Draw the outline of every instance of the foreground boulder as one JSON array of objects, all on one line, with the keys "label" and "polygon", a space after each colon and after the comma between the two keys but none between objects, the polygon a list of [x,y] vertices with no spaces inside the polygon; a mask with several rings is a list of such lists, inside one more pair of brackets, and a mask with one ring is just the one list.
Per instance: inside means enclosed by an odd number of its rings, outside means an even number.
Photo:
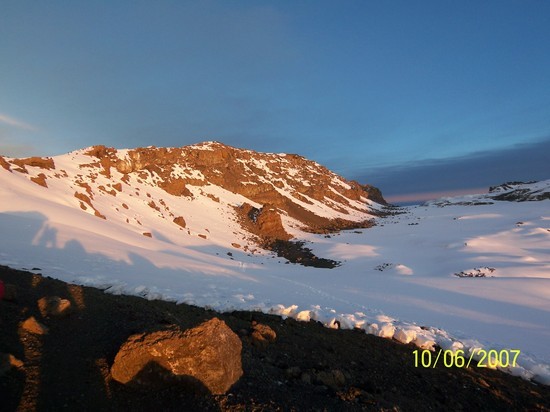
[{"label": "foreground boulder", "polygon": [[131,384],[141,386],[158,386],[176,380],[187,383],[192,390],[206,387],[213,394],[223,394],[243,375],[241,360],[242,343],[237,335],[222,321],[217,318],[213,318],[195,328],[185,331],[177,329],[132,335],[121,347],[115,358],[111,371],[112,378],[124,384]]}]

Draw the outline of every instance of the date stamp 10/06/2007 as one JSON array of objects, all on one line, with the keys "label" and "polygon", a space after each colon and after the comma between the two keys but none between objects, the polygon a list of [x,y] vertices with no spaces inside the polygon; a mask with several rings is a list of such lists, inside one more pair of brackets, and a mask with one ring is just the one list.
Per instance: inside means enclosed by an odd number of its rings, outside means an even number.
[{"label": "date stamp 10/06/2007", "polygon": [[[454,367],[460,368],[473,366],[481,368],[514,367],[517,365],[517,359],[521,351],[516,349],[497,350],[491,349],[492,350],[478,349],[472,350],[467,357],[463,350],[447,350],[439,349],[436,353],[426,349],[424,350],[414,350],[414,367],[434,368],[439,364],[447,368]],[[472,365],[472,362],[475,355],[476,359]]]}]

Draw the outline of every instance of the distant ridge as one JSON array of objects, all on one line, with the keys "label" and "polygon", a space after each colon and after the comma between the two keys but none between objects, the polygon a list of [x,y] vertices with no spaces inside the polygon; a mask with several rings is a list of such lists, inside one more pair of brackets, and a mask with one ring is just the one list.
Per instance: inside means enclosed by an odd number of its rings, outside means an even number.
[{"label": "distant ridge", "polygon": [[484,194],[471,195],[451,197],[445,197],[424,203],[428,205],[444,206],[451,205],[483,205],[492,204],[496,201],[509,201],[513,202],[540,201],[550,199],[550,180],[544,180],[542,181],[520,182],[516,181],[512,182],[508,182],[495,186],[490,187],[488,193]]}]

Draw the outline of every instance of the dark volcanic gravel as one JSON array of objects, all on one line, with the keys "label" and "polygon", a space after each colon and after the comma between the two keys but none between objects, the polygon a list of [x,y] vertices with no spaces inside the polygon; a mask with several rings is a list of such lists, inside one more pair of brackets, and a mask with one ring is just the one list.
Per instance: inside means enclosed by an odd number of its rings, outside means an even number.
[{"label": "dark volcanic gravel", "polygon": [[[354,411],[358,410],[377,411],[459,410],[470,411],[541,410],[550,411],[550,388],[525,381],[500,372],[474,367],[467,369],[437,367],[433,369],[415,368],[413,352],[416,348],[356,331],[327,329],[315,322],[304,323],[255,312],[218,313],[191,306],[127,296],[112,296],[97,289],[77,286],[26,272],[0,267],[0,280],[16,286],[16,301],[0,301],[0,353],[9,353],[24,362],[23,367],[11,369],[0,377],[0,411],[125,411],[186,411],[190,410],[235,411]],[[174,324],[186,330],[214,317],[222,319],[242,340],[243,377],[224,395],[197,394],[180,384],[148,390],[127,388],[112,379],[109,371],[119,347],[132,334],[166,328]],[[67,318],[42,318],[36,301],[45,296],[58,296],[71,301],[74,310]],[[271,327],[277,334],[275,341],[262,346],[254,345],[250,333],[254,321]],[[20,329],[20,323],[32,315],[49,328],[49,333],[41,336],[31,334]]]}]

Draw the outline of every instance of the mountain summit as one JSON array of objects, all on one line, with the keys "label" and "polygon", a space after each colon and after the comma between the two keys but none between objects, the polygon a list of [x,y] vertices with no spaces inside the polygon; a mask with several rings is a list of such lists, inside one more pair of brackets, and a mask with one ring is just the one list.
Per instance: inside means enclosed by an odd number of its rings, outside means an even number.
[{"label": "mountain summit", "polygon": [[[23,184],[27,193],[34,192],[37,198],[63,204],[65,207],[79,210],[118,225],[125,224],[129,230],[151,237],[161,222],[169,222],[173,230],[184,231],[187,235],[220,240],[212,231],[226,232],[230,228],[234,235],[229,242],[233,247],[251,249],[255,243],[264,248],[281,250],[281,243],[299,237],[300,232],[327,233],[343,229],[372,226],[372,218],[380,213],[385,202],[378,188],[346,180],[317,163],[295,154],[262,153],[231,147],[218,142],[205,142],[199,144],[177,148],[162,148],[152,147],[120,150],[103,146],[94,146],[51,158],[34,157],[23,159],[0,158],[0,164],[9,174],[3,174],[3,180],[15,182],[19,192]],[[2,190],[9,190],[7,183]]]}]

